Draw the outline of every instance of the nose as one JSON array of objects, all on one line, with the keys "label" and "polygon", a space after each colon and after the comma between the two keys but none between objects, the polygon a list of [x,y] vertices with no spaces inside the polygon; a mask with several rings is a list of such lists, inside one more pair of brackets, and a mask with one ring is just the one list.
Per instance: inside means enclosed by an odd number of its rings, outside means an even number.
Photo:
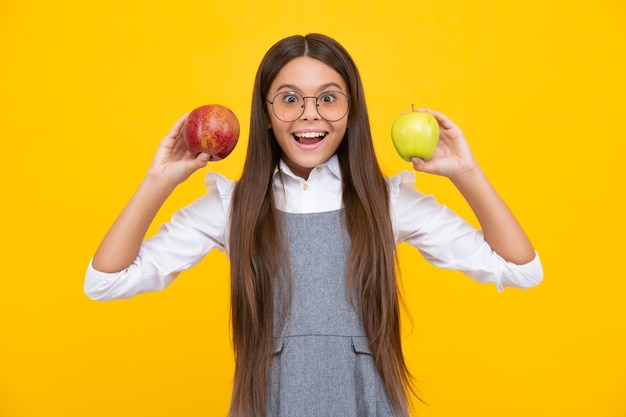
[{"label": "nose", "polygon": [[[301,117],[304,120],[318,120],[320,116],[317,110],[317,97],[303,97],[303,106],[304,108]],[[312,100],[307,104],[307,100]]]}]

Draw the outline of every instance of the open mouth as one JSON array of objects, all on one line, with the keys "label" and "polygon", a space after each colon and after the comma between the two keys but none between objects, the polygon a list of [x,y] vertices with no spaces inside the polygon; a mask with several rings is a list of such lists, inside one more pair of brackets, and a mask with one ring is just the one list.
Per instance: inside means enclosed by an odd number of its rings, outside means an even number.
[{"label": "open mouth", "polygon": [[327,132],[320,131],[318,132],[297,132],[292,135],[295,141],[301,144],[306,145],[310,145],[315,144],[323,140],[327,134]]}]

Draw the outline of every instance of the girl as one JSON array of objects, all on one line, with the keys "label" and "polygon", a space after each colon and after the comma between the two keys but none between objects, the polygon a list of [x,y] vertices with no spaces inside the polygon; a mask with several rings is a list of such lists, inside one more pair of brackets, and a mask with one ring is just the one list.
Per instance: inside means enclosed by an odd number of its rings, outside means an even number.
[{"label": "girl", "polygon": [[407,416],[413,386],[401,350],[398,291],[395,272],[396,244],[405,241],[416,247],[433,265],[462,271],[479,282],[494,282],[499,290],[507,286],[526,288],[539,284],[543,275],[541,263],[527,236],[478,166],[460,129],[441,113],[428,110],[440,124],[440,141],[434,157],[427,162],[413,157],[414,170],[448,177],[466,199],[480,222],[480,231],[414,188],[414,174],[405,173],[386,179],[382,174],[374,153],[362,84],[355,64],[343,47],[327,36],[312,34],[285,38],[272,47],[261,62],[254,85],[249,143],[243,173],[238,183],[211,172],[206,177],[208,193],[180,211],[151,238],[144,241],[145,233],[160,207],[176,186],[208,163],[209,155],[190,156],[181,137],[182,117],[162,141],[145,179],[103,240],[88,268],[84,289],[89,297],[100,300],[124,298],[166,287],[182,271],[199,262],[213,248],[227,251],[231,260],[231,306],[235,370],[230,416]]}]

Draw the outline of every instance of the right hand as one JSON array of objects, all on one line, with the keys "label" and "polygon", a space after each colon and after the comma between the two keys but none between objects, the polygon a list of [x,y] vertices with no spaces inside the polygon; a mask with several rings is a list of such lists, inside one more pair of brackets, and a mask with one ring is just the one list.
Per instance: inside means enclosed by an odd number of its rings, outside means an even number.
[{"label": "right hand", "polygon": [[203,168],[212,157],[206,153],[201,153],[194,157],[188,150],[184,142],[182,131],[183,124],[189,113],[186,113],[176,122],[170,131],[162,140],[153,160],[147,175],[157,181],[164,181],[173,187],[183,182],[199,169]]}]

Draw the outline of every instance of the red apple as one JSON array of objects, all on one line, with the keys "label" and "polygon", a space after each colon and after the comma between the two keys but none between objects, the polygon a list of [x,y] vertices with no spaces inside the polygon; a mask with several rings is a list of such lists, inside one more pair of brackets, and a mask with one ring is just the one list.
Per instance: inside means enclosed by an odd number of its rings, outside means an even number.
[{"label": "red apple", "polygon": [[226,158],[234,149],[238,141],[240,130],[238,119],[234,113],[227,107],[217,104],[212,104],[199,107],[193,110],[188,116],[183,125],[183,137],[186,145],[190,153],[196,157],[202,151],[212,156],[211,160],[220,160]]},{"label": "red apple", "polygon": [[437,120],[430,113],[410,111],[412,112],[400,115],[393,123],[391,134],[393,143],[400,157],[409,162],[413,156],[428,160],[433,156],[439,140],[439,126]]}]

